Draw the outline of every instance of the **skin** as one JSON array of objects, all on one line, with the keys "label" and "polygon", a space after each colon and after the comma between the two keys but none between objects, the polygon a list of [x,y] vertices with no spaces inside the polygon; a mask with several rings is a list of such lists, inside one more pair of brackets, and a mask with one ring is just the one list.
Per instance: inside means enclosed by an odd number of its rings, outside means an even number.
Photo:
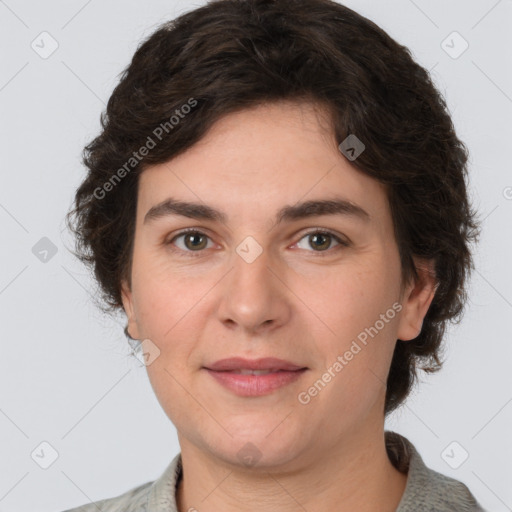
[{"label": "skin", "polygon": [[[325,111],[318,104],[278,102],[227,115],[217,122],[200,142],[167,163],[149,167],[140,175],[131,288],[123,281],[123,302],[132,338],[151,340],[161,352],[146,368],[158,401],[178,431],[184,471],[177,490],[178,511],[281,511],[313,510],[374,512],[395,511],[404,491],[407,477],[395,469],[386,455],[384,439],[384,408],[385,384],[396,340],[411,340],[420,333],[423,320],[435,293],[432,262],[415,260],[421,271],[417,282],[403,283],[389,205],[383,185],[354,168],[339,150]],[[309,368],[299,380],[264,397],[240,397],[220,385],[201,367],[232,355],[252,359],[271,355]],[[301,201],[342,197],[364,208],[371,215],[368,222],[349,215],[326,215],[274,224],[274,215],[281,207]],[[402,308],[306,406],[298,401],[298,393],[308,390],[366,328],[371,326],[397,302]],[[227,214],[227,223],[191,219],[174,215],[143,223],[147,210],[171,196],[176,199],[205,203]],[[235,250],[248,235],[255,239],[263,252],[249,264]],[[246,467],[236,455],[250,441],[262,455],[254,467]],[[186,237],[174,238],[182,228],[196,228],[208,238],[196,240],[201,255]],[[340,245],[335,238],[317,241],[307,233],[315,228],[332,231],[349,245]]]}]

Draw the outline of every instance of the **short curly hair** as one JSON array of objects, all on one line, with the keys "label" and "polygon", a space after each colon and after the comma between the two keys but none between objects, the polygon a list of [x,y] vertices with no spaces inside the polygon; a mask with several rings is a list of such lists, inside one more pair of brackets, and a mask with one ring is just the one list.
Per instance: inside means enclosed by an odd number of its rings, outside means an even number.
[{"label": "short curly hair", "polygon": [[[265,103],[288,100],[323,104],[331,114],[332,128],[339,144],[352,133],[365,143],[365,151],[351,164],[386,186],[400,258],[403,282],[419,278],[412,256],[435,260],[436,292],[417,338],[408,341],[397,340],[387,381],[384,414],[390,413],[407,398],[417,377],[417,368],[431,373],[442,367],[442,343],[447,321],[460,322],[467,298],[467,281],[474,264],[469,245],[479,238],[479,223],[467,197],[467,147],[458,139],[444,99],[434,85],[427,71],[413,60],[410,50],[398,43],[373,22],[346,7],[330,0],[216,0],[159,26],[137,49],[101,115],[101,133],[84,148],[82,159],[89,172],[77,190],[72,209],[65,218],[75,237],[75,256],[92,268],[100,288],[100,307],[105,313],[122,309],[121,284],[124,279],[131,286],[131,271],[139,174],[148,166],[168,161],[194,145],[221,116]],[[158,137],[159,141],[148,152],[149,141]]]}]

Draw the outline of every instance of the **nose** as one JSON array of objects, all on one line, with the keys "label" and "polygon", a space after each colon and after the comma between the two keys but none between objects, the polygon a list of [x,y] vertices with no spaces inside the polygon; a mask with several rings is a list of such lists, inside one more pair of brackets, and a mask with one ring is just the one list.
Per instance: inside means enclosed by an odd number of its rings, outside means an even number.
[{"label": "nose", "polygon": [[286,323],[289,319],[291,310],[289,300],[291,293],[287,286],[285,272],[280,264],[270,259],[264,250],[254,261],[248,262],[236,253],[233,259],[233,267],[223,281],[223,285],[219,290],[219,306],[217,311],[221,322],[231,329],[238,329],[254,335],[273,330]]}]

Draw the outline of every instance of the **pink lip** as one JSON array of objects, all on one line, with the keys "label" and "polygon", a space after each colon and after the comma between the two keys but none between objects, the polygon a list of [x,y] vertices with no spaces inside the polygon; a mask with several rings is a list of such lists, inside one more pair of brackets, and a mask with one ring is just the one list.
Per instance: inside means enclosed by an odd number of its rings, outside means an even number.
[{"label": "pink lip", "polygon": [[[240,396],[257,396],[266,395],[297,380],[307,369],[307,368],[273,357],[265,357],[258,359],[246,359],[242,357],[232,357],[227,359],[222,359],[206,366],[204,368],[215,380],[231,391]],[[269,373],[264,375],[243,375],[236,370],[273,370]]]},{"label": "pink lip", "polygon": [[219,371],[226,371],[242,369],[255,370],[279,370],[292,371],[304,369],[305,367],[296,365],[284,360],[270,357],[251,360],[239,357],[236,357],[219,360],[212,364],[208,364],[205,368],[210,370]]},{"label": "pink lip", "polygon": [[268,394],[299,379],[302,374],[308,369],[306,368],[291,371],[289,370],[281,370],[263,375],[245,375],[237,373],[233,373],[233,371],[217,371],[205,368],[208,373],[213,377],[222,385],[236,394],[240,396],[259,396]]}]

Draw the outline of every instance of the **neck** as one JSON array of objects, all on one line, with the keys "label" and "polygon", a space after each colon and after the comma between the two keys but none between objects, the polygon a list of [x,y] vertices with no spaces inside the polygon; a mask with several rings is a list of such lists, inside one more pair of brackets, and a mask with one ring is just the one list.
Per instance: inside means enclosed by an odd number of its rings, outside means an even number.
[{"label": "neck", "polygon": [[220,510],[224,512],[264,510],[279,510],[283,512],[295,512],[299,510],[320,510],[342,512],[357,510],[361,512],[395,512],[405,489],[407,476],[396,469],[388,458],[385,443],[383,424],[370,435],[369,431],[355,433],[319,455],[319,450],[302,458],[301,463],[291,463],[278,468],[244,468],[200,450],[186,439],[180,439],[183,473],[177,488],[177,500],[178,512],[193,510],[212,512]]}]

